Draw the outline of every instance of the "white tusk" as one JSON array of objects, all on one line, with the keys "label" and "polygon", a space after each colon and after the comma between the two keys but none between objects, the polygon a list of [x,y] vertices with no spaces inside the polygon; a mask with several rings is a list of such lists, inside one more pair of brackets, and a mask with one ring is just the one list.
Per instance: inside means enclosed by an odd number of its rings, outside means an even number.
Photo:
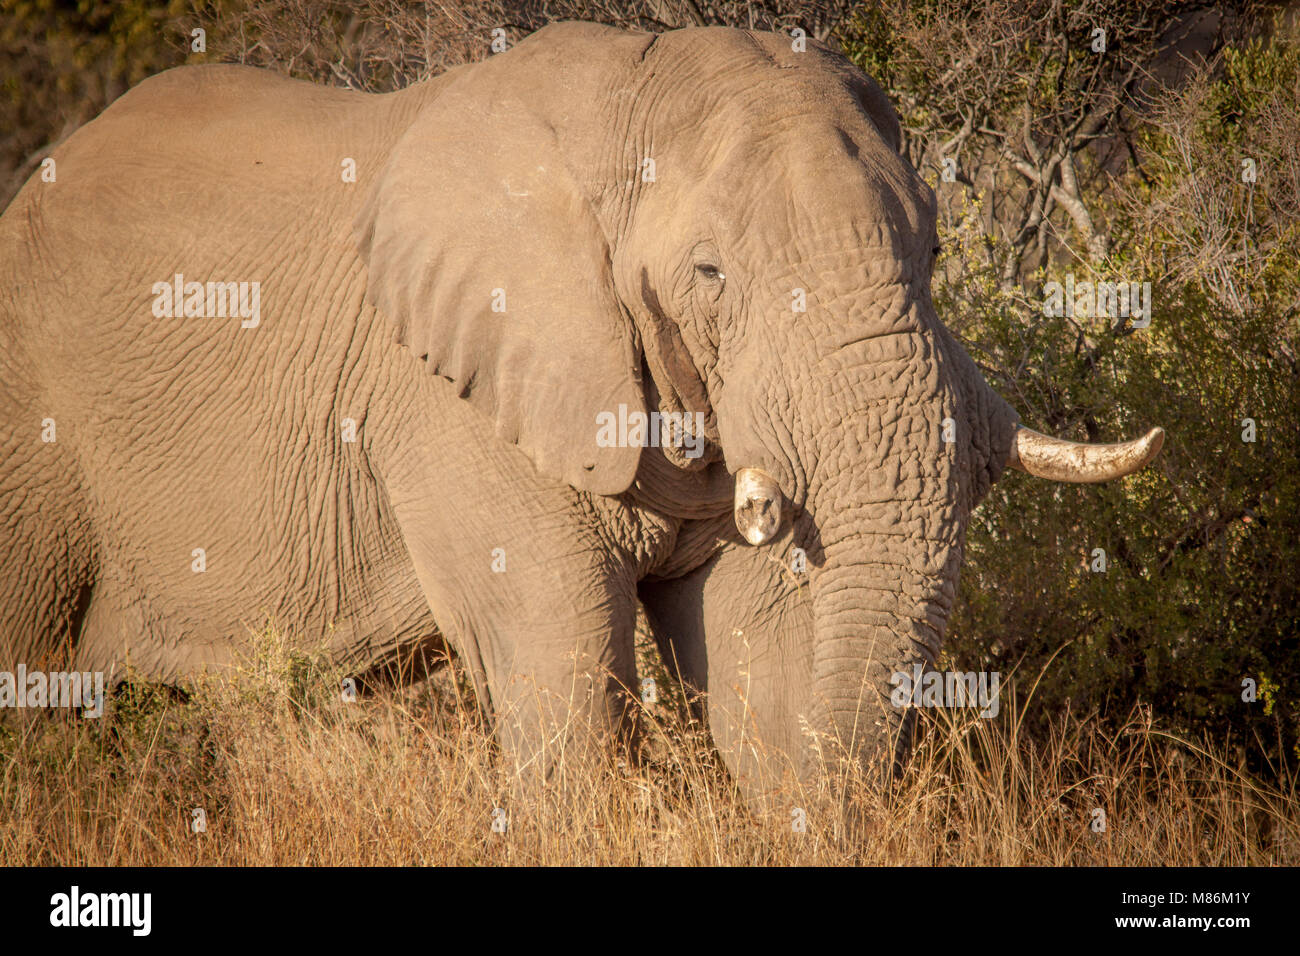
[{"label": "white tusk", "polygon": [[775,538],[780,528],[783,499],[782,492],[774,479],[758,469],[742,468],[736,473],[735,486],[734,515],[737,528],[751,545],[761,545],[769,542]]},{"label": "white tusk", "polygon": [[1129,475],[1149,464],[1161,450],[1164,438],[1164,430],[1156,426],[1140,439],[1112,444],[1092,444],[1072,442],[1048,436],[1024,427],[1018,427],[1005,465],[1044,479],[1076,483],[1098,483]]}]

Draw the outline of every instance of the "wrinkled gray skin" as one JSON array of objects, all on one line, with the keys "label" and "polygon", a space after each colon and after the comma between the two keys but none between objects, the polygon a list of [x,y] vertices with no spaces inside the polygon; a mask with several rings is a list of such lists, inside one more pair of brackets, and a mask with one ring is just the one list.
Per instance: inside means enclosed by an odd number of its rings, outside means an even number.
[{"label": "wrinkled gray skin", "polygon": [[[118,668],[169,681],[232,663],[267,616],[306,638],[327,634],[331,649],[359,674],[445,637],[470,666],[516,760],[590,745],[626,727],[624,686],[636,692],[634,621],[639,597],[665,652],[691,686],[709,693],[709,724],[731,767],[745,776],[814,766],[814,740],[845,745],[859,758],[892,754],[905,736],[902,713],[888,705],[889,674],[934,659],[954,602],[966,520],[1006,462],[1017,420],[935,315],[928,290],[936,247],[934,195],[898,152],[898,120],[879,88],[847,62],[814,44],[795,53],[788,38],[723,29],[689,29],[656,37],[566,23],[545,29],[508,52],[390,96],[356,95],[234,66],[180,68],[145,81],[55,151],[57,183],[30,182],[0,220],[0,664]],[[598,447],[595,415],[619,407],[703,411],[708,445],[698,460],[677,449]],[[261,325],[225,318],[154,318],[152,285],[180,273],[192,280],[259,280]],[[743,542],[732,519],[733,474],[744,467],[770,474],[786,498],[781,535],[759,548]],[[807,573],[791,572],[793,547],[807,551]],[[56,421],[57,441],[40,441],[45,418]],[[806,290],[807,312],[793,311],[793,289]],[[340,177],[345,158],[356,160],[357,182]],[[192,571],[194,548],[206,550],[206,572]],[[567,733],[546,736],[575,704]],[[357,422],[356,443],[341,440],[346,418]]]}]

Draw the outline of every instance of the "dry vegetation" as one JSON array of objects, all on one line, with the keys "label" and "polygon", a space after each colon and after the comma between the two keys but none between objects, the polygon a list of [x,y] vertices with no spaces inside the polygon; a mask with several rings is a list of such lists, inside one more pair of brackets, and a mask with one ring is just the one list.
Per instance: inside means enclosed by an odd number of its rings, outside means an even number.
[{"label": "dry vegetation", "polygon": [[[672,700],[646,708],[644,761],[562,780],[525,796],[503,767],[462,681],[450,667],[418,685],[345,703],[338,692],[340,673],[268,629],[257,654],[234,679],[195,686],[187,702],[147,686],[127,690],[103,720],[40,717],[30,723],[0,723],[0,865],[437,864],[649,864],[1263,865],[1300,863],[1300,823],[1293,779],[1279,791],[1252,780],[1213,749],[1167,737],[1139,712],[1118,735],[1109,736],[1092,720],[1062,713],[1046,740],[1029,740],[1017,730],[1033,696],[1004,686],[1001,716],[983,721],[969,711],[929,715],[916,756],[893,784],[828,774],[826,784],[789,788],[765,810],[744,803],[703,738],[684,725]],[[492,832],[492,810],[499,806],[509,814],[506,834]],[[192,809],[205,808],[207,832],[192,833]],[[806,810],[806,833],[792,832],[793,807]],[[1095,808],[1105,812],[1105,832],[1094,832]]]}]

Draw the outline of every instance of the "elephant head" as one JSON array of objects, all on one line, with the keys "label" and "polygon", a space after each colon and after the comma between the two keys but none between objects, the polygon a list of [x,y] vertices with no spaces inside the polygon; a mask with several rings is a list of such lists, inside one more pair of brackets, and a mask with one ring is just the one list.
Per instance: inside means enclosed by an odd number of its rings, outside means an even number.
[{"label": "elephant head", "polygon": [[687,515],[698,472],[712,466],[734,476],[734,522],[749,547],[764,548],[783,534],[807,553],[811,608],[806,696],[788,713],[856,755],[893,750],[906,741],[904,716],[885,706],[892,672],[935,659],[954,602],[965,529],[971,511],[1008,466],[1062,481],[1099,481],[1130,473],[1160,449],[1159,429],[1135,443],[1090,448],[1025,430],[938,318],[929,291],[937,247],[935,195],[899,152],[899,121],[880,88],[845,60],[813,42],[797,50],[787,37],[723,29],[692,29],[651,37],[578,23],[546,28],[511,51],[441,79],[396,146],[357,222],[372,300],[398,324],[400,340],[495,422],[498,435],[520,446],[542,473],[593,495],[630,494],[645,449],[601,445],[593,422],[616,408],[700,413],[707,451],[696,459],[666,447]]}]

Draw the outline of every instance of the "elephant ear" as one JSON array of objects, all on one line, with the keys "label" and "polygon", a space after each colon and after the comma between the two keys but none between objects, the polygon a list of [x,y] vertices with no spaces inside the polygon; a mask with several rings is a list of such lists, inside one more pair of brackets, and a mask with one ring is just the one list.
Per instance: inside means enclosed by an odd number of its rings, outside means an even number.
[{"label": "elephant ear", "polygon": [[428,370],[456,383],[462,397],[494,420],[497,436],[522,448],[540,473],[563,480],[580,490],[609,495],[626,491],[637,471],[640,447],[603,447],[597,442],[599,413],[644,412],[639,354],[631,321],[614,293],[609,246],[591,206],[566,165],[554,125],[509,93],[455,80],[422,109],[395,146],[355,222],[357,244],[368,270],[367,299],[397,326],[397,340],[426,362]]}]

